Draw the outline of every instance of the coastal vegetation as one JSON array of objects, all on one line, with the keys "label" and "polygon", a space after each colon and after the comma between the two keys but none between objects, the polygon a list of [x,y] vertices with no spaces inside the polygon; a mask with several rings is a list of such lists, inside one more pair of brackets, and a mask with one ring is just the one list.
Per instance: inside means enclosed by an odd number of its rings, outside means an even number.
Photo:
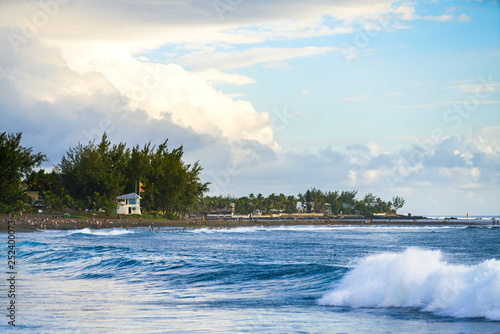
[{"label": "coastal vegetation", "polygon": [[61,177],[62,184],[69,194],[75,201],[76,207],[94,210],[102,209],[108,213],[113,212],[116,208],[116,196],[137,191],[141,192],[142,199],[141,203],[145,211],[160,211],[166,214],[172,214],[178,212],[185,212],[200,197],[208,190],[208,183],[202,183],[199,178],[202,168],[198,162],[192,165],[183,163],[183,147],[176,148],[170,151],[167,145],[168,140],[156,147],[149,142],[142,147],[137,145],[130,149],[123,143],[111,145],[105,133],[100,143],[91,142],[86,146],[79,144],[75,147],[70,148],[57,166],[56,171]]},{"label": "coastal vegetation", "polygon": [[21,141],[22,133],[15,134],[4,132],[0,134],[0,210],[5,212],[22,211],[26,200],[29,199],[24,190],[25,181],[30,174],[36,167],[40,167],[42,162],[47,160],[46,156],[41,153],[33,153],[31,148],[26,148],[21,145]]},{"label": "coastal vegetation", "polygon": [[[199,176],[202,168],[198,161],[192,165],[183,162],[183,146],[169,150],[167,140],[158,146],[147,143],[142,148],[138,145],[128,149],[125,143],[111,144],[105,133],[99,143],[89,142],[86,146],[80,143],[74,147],[70,147],[59,163],[48,173],[44,169],[34,170],[47,160],[45,155],[41,153],[33,154],[31,149],[20,146],[21,134],[8,134],[4,132],[0,137],[0,148],[2,173],[0,179],[0,211],[9,212],[29,211],[34,206],[43,206],[45,210],[60,211],[65,209],[103,211],[109,214],[116,210],[116,197],[125,193],[140,191],[142,198],[141,205],[147,211],[161,212],[166,215],[187,211],[208,189],[208,183],[201,183]],[[36,203],[32,203],[27,191],[38,192],[41,199]]]},{"label": "coastal vegetation", "polygon": [[385,201],[369,192],[362,200],[356,199],[357,191],[330,191],[324,192],[315,188],[311,188],[303,193],[299,193],[298,196],[281,194],[277,195],[273,193],[266,197],[261,194],[254,195],[253,193],[242,197],[234,197],[230,195],[224,196],[206,196],[197,203],[194,208],[196,212],[227,212],[230,210],[243,215],[259,213],[267,215],[282,213],[286,214],[301,213],[323,213],[335,215],[344,214],[348,215],[353,214],[370,215],[383,213],[388,214],[393,214],[405,204],[405,200],[401,197],[397,196],[390,201]]},{"label": "coastal vegetation", "polygon": [[[322,191],[313,187],[298,195],[270,194],[266,197],[260,193],[241,197],[228,196],[204,196],[209,190],[209,183],[200,181],[201,166],[198,161],[192,165],[183,162],[183,146],[170,150],[167,145],[168,140],[157,146],[148,143],[142,146],[136,145],[129,149],[126,143],[112,144],[104,133],[100,142],[91,141],[85,145],[79,143],[74,147],[70,147],[59,163],[49,172],[38,167],[48,159],[44,153],[33,153],[33,149],[21,146],[22,133],[10,134],[5,132],[0,135],[0,169],[0,212],[10,213],[24,211],[31,211],[42,208],[46,211],[59,212],[66,210],[101,212],[111,215],[116,209],[116,197],[126,193],[139,192],[142,198],[141,207],[143,212],[175,219],[187,213],[204,214],[215,212],[231,212],[244,215],[260,213],[262,214],[323,213],[335,215],[342,214],[358,214],[369,215],[379,213],[393,214],[405,204],[405,199],[397,196],[390,201],[385,201],[371,193],[366,194],[362,199],[357,199],[358,191]],[[27,192],[36,192],[40,197],[34,202]]]}]

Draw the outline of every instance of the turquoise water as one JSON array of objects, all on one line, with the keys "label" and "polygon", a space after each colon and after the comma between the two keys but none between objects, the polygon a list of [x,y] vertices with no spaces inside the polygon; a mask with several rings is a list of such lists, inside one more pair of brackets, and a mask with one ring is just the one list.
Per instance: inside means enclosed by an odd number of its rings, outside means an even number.
[{"label": "turquoise water", "polygon": [[[169,233],[165,229],[160,232],[109,230],[50,231],[37,233],[16,233],[16,327],[8,326],[7,269],[3,274],[0,299],[5,316],[0,324],[0,332],[11,333],[402,333],[500,333],[500,228],[491,226],[473,227],[425,227],[353,226],[339,227],[317,226],[295,226],[291,227],[244,227],[227,230],[192,230]],[[0,235],[7,248],[7,234]]]}]

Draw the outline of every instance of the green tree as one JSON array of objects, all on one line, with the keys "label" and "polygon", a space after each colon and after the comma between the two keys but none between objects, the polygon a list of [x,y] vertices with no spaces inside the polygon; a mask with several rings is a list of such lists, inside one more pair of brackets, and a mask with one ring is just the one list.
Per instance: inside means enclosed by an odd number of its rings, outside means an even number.
[{"label": "green tree", "polygon": [[405,203],[405,199],[401,197],[397,196],[392,198],[392,206],[394,207],[395,211],[396,213],[397,211],[397,210],[403,207]]},{"label": "green tree", "polygon": [[297,202],[298,202],[296,197],[292,195],[288,195],[286,199],[286,204],[285,213],[294,213],[298,212],[297,206]]},{"label": "green tree", "polygon": [[371,203],[375,203],[376,201],[376,196],[371,193],[367,193],[369,194],[366,194],[363,200],[364,202],[368,204]]},{"label": "green tree", "polygon": [[207,192],[209,183],[201,183],[199,177],[202,168],[198,161],[192,165],[187,165],[182,161],[183,151],[182,146],[171,151],[167,148],[167,140],[156,148],[149,143],[141,149],[138,144],[129,150],[124,143],[112,146],[105,133],[100,143],[90,142],[85,146],[79,143],[75,148],[70,148],[58,166],[61,173],[64,186],[68,189],[69,194],[74,198],[77,205],[83,205],[87,208],[96,210],[103,209],[108,213],[116,209],[116,197],[125,192],[133,192],[137,181],[143,183],[145,192],[141,193],[143,199],[140,204],[146,209],[168,213],[181,213],[194,208],[195,203]]},{"label": "green tree", "polygon": [[157,147],[159,148],[150,154],[150,165],[146,173],[146,184],[147,190],[145,195],[146,203],[154,210],[164,211],[168,213],[183,212],[207,191],[209,183],[201,183],[199,177],[202,168],[197,161],[193,166],[185,165],[182,160],[183,152],[183,147],[176,148],[169,152],[166,141]]},{"label": "green tree", "polygon": [[340,203],[345,204],[352,206],[356,205],[355,204],[355,199],[357,192],[358,191],[342,191],[338,199]]},{"label": "green tree", "polygon": [[93,141],[85,146],[79,144],[75,147],[68,150],[58,166],[62,176],[62,181],[64,186],[75,200],[80,200],[86,202],[87,209],[105,209],[108,214],[115,208],[114,204],[117,196],[121,194],[125,187],[125,173],[130,153],[123,143],[112,146],[105,132],[102,137],[101,141],[98,145]]},{"label": "green tree", "polygon": [[315,213],[321,213],[325,211],[326,210],[325,197],[325,196],[321,190],[312,187],[311,192],[312,208]]},{"label": "green tree", "polygon": [[25,191],[26,187],[26,182],[29,175],[36,167],[40,167],[42,162],[47,161],[46,155],[39,153],[33,153],[33,149],[24,147],[21,144],[22,133],[15,134],[4,132],[0,134],[0,203],[3,207],[3,211],[12,212],[24,208],[18,202],[24,203],[26,199]]}]

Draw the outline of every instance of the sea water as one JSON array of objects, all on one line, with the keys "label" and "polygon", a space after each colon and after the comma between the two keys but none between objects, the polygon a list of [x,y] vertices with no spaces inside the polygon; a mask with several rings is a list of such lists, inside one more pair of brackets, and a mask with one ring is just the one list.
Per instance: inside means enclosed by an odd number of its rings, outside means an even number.
[{"label": "sea water", "polygon": [[[500,333],[500,228],[491,226],[283,226],[279,227],[245,227],[217,230],[206,229],[151,232],[135,229],[128,231],[118,229],[55,231],[16,234],[16,302],[15,327],[8,324],[8,268],[2,273],[0,299],[1,309],[0,332],[5,333]],[[7,233],[0,234],[3,239],[5,268],[7,264]]]}]

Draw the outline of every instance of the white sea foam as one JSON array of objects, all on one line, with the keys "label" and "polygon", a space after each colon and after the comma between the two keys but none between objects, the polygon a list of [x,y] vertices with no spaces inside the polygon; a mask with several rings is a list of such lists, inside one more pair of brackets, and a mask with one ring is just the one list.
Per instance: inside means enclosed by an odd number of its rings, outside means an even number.
[{"label": "white sea foam", "polygon": [[86,234],[90,234],[91,232],[90,228],[85,228],[81,229],[77,229],[64,231],[68,234],[82,233]]},{"label": "white sea foam", "polygon": [[99,229],[97,230],[92,230],[91,233],[95,235],[118,235],[134,233],[132,230],[128,230],[124,229],[123,230],[119,229]]},{"label": "white sea foam", "polygon": [[251,233],[263,230],[267,229],[266,228],[257,226],[243,226],[241,227],[231,227],[230,229],[224,228],[220,229],[216,227],[212,229],[206,228],[206,227],[198,229],[192,230],[187,230],[187,232],[198,233]]},{"label": "white sea foam", "polygon": [[89,228],[84,228],[82,229],[68,230],[68,234],[82,233],[82,234],[103,235],[120,235],[124,234],[133,233],[132,231],[123,230],[119,229],[102,229],[92,230]]},{"label": "white sea foam", "polygon": [[449,264],[443,261],[441,252],[424,250],[417,248],[410,248],[401,253],[386,253],[369,256],[363,259],[337,284],[333,290],[327,293],[319,300],[319,304],[324,305],[356,307],[413,307],[440,315],[462,318],[471,317],[482,317],[492,320],[500,320],[500,260],[490,259],[479,264],[470,266]]},{"label": "white sea foam", "polygon": [[228,230],[227,228],[219,229],[217,226],[212,229],[205,227],[193,230],[186,230],[186,232],[201,233],[250,233],[262,231],[272,232],[277,231],[304,232],[321,232],[337,230],[359,231],[370,232],[389,232],[393,231],[402,232],[420,232],[424,230],[432,230],[464,229],[468,226],[450,226],[446,225],[442,226],[429,226],[425,225],[419,226],[408,226],[386,225],[333,225],[329,226],[325,225],[297,225],[289,226],[283,225],[279,226],[264,226],[248,226],[232,227]]}]

